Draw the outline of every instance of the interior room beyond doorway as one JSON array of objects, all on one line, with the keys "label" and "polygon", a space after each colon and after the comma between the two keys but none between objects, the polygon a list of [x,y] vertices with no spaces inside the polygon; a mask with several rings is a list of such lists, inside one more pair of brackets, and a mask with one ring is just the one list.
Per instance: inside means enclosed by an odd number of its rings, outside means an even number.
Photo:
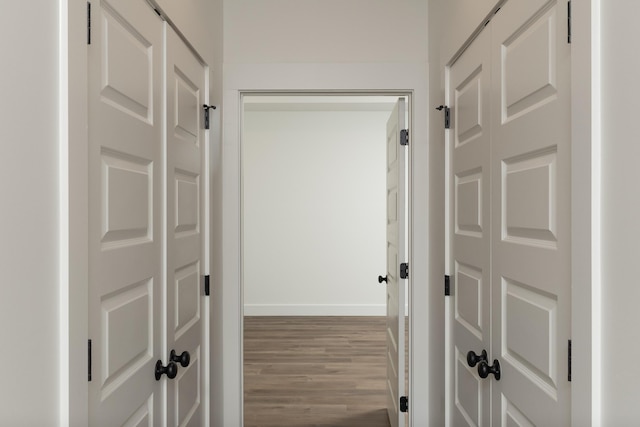
[{"label": "interior room beyond doorway", "polygon": [[[269,348],[275,364],[261,365],[263,369],[288,369],[281,364],[283,358],[290,358],[292,365],[309,361],[309,354],[301,354],[296,359],[296,351],[308,351],[296,346],[296,340],[287,340],[288,334],[302,333],[319,342],[330,339],[332,349],[342,339],[328,332],[349,328],[350,318],[362,328],[363,348],[353,347],[344,336],[342,352],[359,351],[368,362],[378,360],[381,371],[379,409],[363,408],[363,416],[386,415],[384,401],[385,349],[366,344],[364,337],[378,332],[384,338],[386,307],[385,283],[378,283],[377,276],[386,272],[386,124],[398,96],[370,96],[316,95],[294,96],[252,95],[243,97],[242,148],[242,213],[243,296],[246,334],[251,329],[251,338],[245,337],[245,355],[261,346],[260,333],[285,343],[281,352]],[[245,360],[245,412],[245,424],[255,417],[255,405],[247,406],[247,401],[254,401],[256,386],[247,387],[247,377],[255,375],[256,363],[248,368]],[[331,403],[322,393],[320,381],[313,384],[315,404],[324,401],[331,412]],[[335,369],[361,369],[367,364],[347,360],[346,355]],[[262,392],[277,400],[275,385],[261,384]],[[295,375],[311,382],[319,372],[299,372]],[[300,394],[294,403],[303,413],[305,404]],[[355,387],[375,390],[378,385],[360,384]],[[285,420],[288,411],[280,411],[275,414]],[[322,363],[322,354],[318,354],[316,368]],[[318,328],[309,327],[309,319],[313,319]],[[263,329],[256,335],[256,325]],[[307,412],[315,412],[309,405]]]}]

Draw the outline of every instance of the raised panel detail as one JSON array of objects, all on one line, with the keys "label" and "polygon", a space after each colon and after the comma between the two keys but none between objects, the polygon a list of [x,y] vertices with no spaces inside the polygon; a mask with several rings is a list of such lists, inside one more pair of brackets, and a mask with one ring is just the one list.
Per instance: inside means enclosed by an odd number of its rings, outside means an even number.
[{"label": "raised panel detail", "polygon": [[511,427],[536,427],[516,406],[503,395],[502,396],[502,426]]},{"label": "raised panel detail", "polygon": [[455,177],[455,221],[456,233],[481,238],[482,236],[482,196],[482,169],[475,169]]},{"label": "raised panel detail", "polygon": [[175,171],[175,189],[176,193],[175,200],[175,222],[175,231],[177,235],[183,233],[193,233],[198,231],[199,227],[199,183],[198,176],[182,171]]},{"label": "raised panel detail", "polygon": [[189,425],[200,405],[201,400],[200,391],[201,365],[200,360],[200,347],[189,351],[192,357],[190,364],[187,368],[180,368],[179,376],[176,378],[177,384],[175,397],[177,410],[176,413],[177,419],[175,425],[184,426]]},{"label": "raised panel detail", "polygon": [[149,278],[141,282],[126,287],[112,294],[104,296],[101,301],[102,347],[102,372],[103,395],[104,399],[153,357],[153,279]]},{"label": "raised panel detail", "polygon": [[398,157],[398,147],[399,143],[396,138],[395,133],[395,129],[394,132],[388,139],[391,138],[387,142],[387,164],[390,169],[396,161]]},{"label": "raised panel detail", "polygon": [[557,297],[521,283],[503,278],[502,282],[503,330],[503,356],[534,383],[538,385],[551,396],[555,398],[557,391],[557,380],[558,376],[556,334],[558,328],[557,310],[558,304]]},{"label": "raised panel detail", "polygon": [[455,290],[454,294],[455,300],[455,314],[456,320],[477,337],[481,342],[483,329],[482,318],[482,297],[483,291],[482,270],[456,262]]},{"label": "raised panel detail", "polygon": [[153,120],[152,101],[153,93],[152,89],[153,79],[152,66],[153,46],[137,30],[105,3],[100,3],[104,6],[102,14],[104,37],[104,43],[102,47],[102,84],[101,99],[105,102],[122,111],[151,124]]},{"label": "raised panel detail", "polygon": [[175,322],[176,340],[180,338],[195,323],[200,319],[200,278],[199,263],[197,262],[180,269],[175,272],[175,286],[174,290],[175,294]]},{"label": "raised panel detail", "polygon": [[102,238],[103,248],[120,244],[132,244],[152,240],[152,162],[119,153],[103,151],[101,155],[102,163]]},{"label": "raised panel detail", "polygon": [[199,91],[196,85],[188,79],[184,73],[182,73],[178,67],[174,67],[175,79],[175,103],[174,130],[177,137],[183,140],[199,146],[198,136],[199,132],[199,120],[202,110],[199,100]]},{"label": "raised panel detail", "polygon": [[390,245],[388,245],[387,252],[387,271],[390,276],[389,279],[390,281],[392,276],[394,280],[398,280],[397,274],[398,268],[398,258],[397,249]]},{"label": "raised panel detail", "polygon": [[460,146],[470,141],[481,134],[482,130],[482,82],[481,75],[482,67],[480,66],[462,83],[455,93],[455,111],[456,146]]},{"label": "raised panel detail", "polygon": [[541,14],[538,18],[529,22],[515,32],[502,46],[503,78],[502,88],[503,122],[526,113],[554,99],[556,95],[556,60],[555,56],[556,34],[556,10],[555,6]]},{"label": "raised panel detail", "polygon": [[455,405],[469,426],[480,426],[480,408],[482,408],[482,393],[481,384],[478,378],[475,374],[468,366],[466,360],[466,351],[461,351],[456,346],[455,381]]},{"label": "raised panel detail", "polygon": [[393,190],[388,193],[387,210],[387,217],[389,221],[394,222],[397,220],[397,204],[398,206],[397,199],[398,197],[397,190]]},{"label": "raised panel detail", "polygon": [[153,395],[151,395],[147,401],[139,408],[135,411],[133,415],[123,424],[123,427],[154,427],[153,416]]},{"label": "raised panel detail", "polygon": [[557,179],[557,154],[554,147],[542,151],[529,154],[505,161],[502,168],[503,182],[503,236],[505,240],[526,244],[557,247],[557,211],[556,193]]}]

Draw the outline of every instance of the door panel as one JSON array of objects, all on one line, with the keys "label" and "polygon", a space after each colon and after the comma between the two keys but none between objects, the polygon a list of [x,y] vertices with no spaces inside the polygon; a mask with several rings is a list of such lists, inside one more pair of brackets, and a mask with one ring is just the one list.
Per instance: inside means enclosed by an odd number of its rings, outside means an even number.
[{"label": "door panel", "polygon": [[392,427],[405,426],[405,417],[399,407],[400,398],[405,391],[405,284],[400,277],[400,262],[406,262],[405,245],[405,168],[406,160],[405,146],[400,145],[400,133],[405,122],[405,99],[399,99],[387,123],[387,387],[387,410]]},{"label": "door panel", "polygon": [[95,426],[145,425],[152,426],[160,423],[163,396],[153,374],[155,362],[161,356],[161,306],[162,274],[160,262],[162,254],[161,227],[161,146],[162,130],[160,85],[162,81],[162,23],[144,1],[93,1],[93,36],[89,52],[89,330],[92,341],[92,380],[89,384],[90,425]]},{"label": "door panel", "polygon": [[570,50],[566,40],[566,3],[554,1],[509,1],[492,22],[492,50],[495,85],[492,101],[493,111],[492,124],[493,224],[492,253],[494,258],[492,274],[493,322],[494,328],[492,356],[501,360],[502,380],[492,380],[495,424],[511,422],[515,425],[570,425],[570,384],[567,380],[567,343],[570,336],[570,118]]},{"label": "door panel", "polygon": [[186,351],[191,355],[188,367],[180,366],[176,379],[168,384],[168,426],[202,426],[204,421],[202,353],[203,319],[202,281],[204,264],[203,254],[205,241],[202,222],[205,217],[203,173],[205,158],[204,152],[203,105],[205,101],[205,87],[206,69],[172,30],[167,27],[167,158],[167,227],[166,231],[167,241],[167,351],[175,350],[178,355]]},{"label": "door panel", "polygon": [[[569,46],[563,36],[566,32],[566,3],[540,0],[510,0],[450,70],[450,99],[454,104],[455,123],[452,148],[452,249],[455,277],[454,305],[454,400],[452,419],[454,425],[510,425],[525,426],[570,425],[570,387],[567,378],[567,344],[570,334],[570,143]],[[463,346],[485,345],[490,365],[497,358],[501,369],[500,381],[491,375],[485,380],[479,380],[476,371],[467,374]],[[485,75],[488,89],[476,89],[475,77]],[[472,377],[481,381],[479,387],[471,382]],[[479,114],[473,109],[476,105],[483,106]]]},{"label": "door panel", "polygon": [[490,70],[490,46],[487,34],[482,33],[450,69],[450,88],[449,97],[453,115],[451,154],[452,230],[451,241],[453,280],[454,287],[452,293],[454,301],[453,320],[454,347],[453,376],[454,386],[452,422],[454,426],[488,426],[490,422],[490,383],[479,379],[476,367],[470,367],[467,362],[467,352],[472,351],[480,356],[482,350],[490,351],[491,339],[490,272],[490,214],[490,124],[489,120],[491,75]]}]

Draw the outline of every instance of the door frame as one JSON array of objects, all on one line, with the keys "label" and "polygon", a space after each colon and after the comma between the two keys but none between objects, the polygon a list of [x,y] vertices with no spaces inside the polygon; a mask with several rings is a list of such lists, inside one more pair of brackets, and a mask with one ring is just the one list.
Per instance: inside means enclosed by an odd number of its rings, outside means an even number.
[{"label": "door frame", "polygon": [[[241,143],[243,109],[242,95],[276,94],[285,95],[295,94],[318,95],[408,95],[412,106],[409,121],[411,128],[411,142],[409,148],[409,262],[412,266],[409,284],[410,340],[409,365],[409,394],[418,401],[428,402],[427,388],[428,368],[423,362],[414,364],[414,355],[426,355],[428,334],[413,334],[417,330],[425,331],[428,310],[417,301],[427,301],[426,263],[418,261],[428,258],[428,243],[411,238],[421,230],[424,236],[428,221],[428,190],[426,121],[414,120],[426,116],[426,69],[418,64],[327,64],[227,64],[225,70],[223,100],[225,112],[223,119],[223,220],[225,225],[223,232],[224,261],[222,302],[224,327],[217,345],[223,352],[224,370],[213,384],[224,384],[223,402],[216,402],[215,405],[224,405],[224,425],[242,425],[244,416],[243,367],[243,300],[242,263],[242,186]],[[424,425],[428,412],[427,405],[417,405],[409,412],[412,425]],[[412,325],[422,325],[418,329]]]},{"label": "door frame", "polygon": [[[244,181],[245,177],[243,131],[244,133],[244,96],[256,97],[263,96],[304,96],[308,97],[319,96],[339,96],[343,97],[356,96],[360,97],[377,96],[403,97],[406,99],[405,116],[408,122],[408,128],[412,129],[412,97],[411,92],[393,91],[360,92],[324,91],[305,92],[279,91],[240,91],[240,100],[239,104],[241,121],[239,144],[240,160],[240,247],[240,262],[241,270],[240,275],[241,297],[241,325],[240,330],[242,347],[244,344],[244,291],[245,287],[244,278],[244,256],[245,234],[244,220],[245,216],[244,200],[245,196],[244,187]],[[409,148],[406,159],[406,171],[408,182],[405,197],[407,204],[406,211],[407,217],[406,228],[406,239],[411,235],[411,195],[412,189],[410,176],[411,152]],[[411,337],[411,311],[406,309],[411,306],[411,275],[409,275],[407,284],[408,298],[408,307],[404,308],[405,302],[401,302],[409,323],[409,341],[408,346],[405,350],[405,355],[408,351],[410,361]],[[244,347],[241,354],[242,384],[243,391],[242,412],[244,421]],[[404,243],[408,249],[405,260],[399,260],[399,262],[407,262],[411,257],[410,239]],[[408,370],[409,388],[411,383],[411,372],[410,363],[404,369]]]},{"label": "door frame", "polygon": [[[601,325],[600,302],[601,291],[600,186],[600,89],[600,26],[599,13],[601,0],[572,0],[571,77],[571,209],[571,327],[572,353],[582,356],[572,358],[571,426],[599,426],[601,417]],[[441,83],[445,96],[445,104],[449,103],[448,86],[451,67],[484,28],[486,23],[507,0],[497,0],[496,5],[450,59],[445,64]],[[450,420],[453,387],[450,372],[451,333],[452,299],[446,301],[447,318],[445,329],[447,379],[445,383],[446,391],[445,417],[449,426]],[[449,231],[446,232],[445,260],[447,275],[450,269]],[[449,230],[449,166],[445,183],[447,195],[447,230]],[[444,130],[445,146],[450,147],[450,130]],[[450,160],[447,153],[447,165]]]}]

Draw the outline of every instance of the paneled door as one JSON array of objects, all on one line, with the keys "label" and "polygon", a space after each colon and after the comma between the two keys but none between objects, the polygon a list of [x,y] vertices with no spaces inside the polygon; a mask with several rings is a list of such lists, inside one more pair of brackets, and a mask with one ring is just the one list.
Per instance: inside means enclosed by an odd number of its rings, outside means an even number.
[{"label": "paneled door", "polygon": [[491,198],[490,147],[491,142],[490,121],[491,55],[489,34],[485,29],[450,69],[449,102],[453,117],[450,146],[451,166],[450,188],[451,212],[450,248],[452,261],[453,290],[453,350],[452,379],[454,383],[452,401],[452,421],[454,426],[490,426],[490,382],[482,381],[477,372],[477,363],[486,359],[491,347]]},{"label": "paneled door", "polygon": [[387,325],[386,329],[387,351],[387,409],[391,427],[405,426],[405,418],[400,406],[400,398],[405,389],[405,283],[400,264],[406,262],[405,245],[405,197],[406,193],[405,184],[406,146],[401,145],[401,134],[405,121],[405,100],[399,98],[387,123],[387,266],[386,286],[387,292]]},{"label": "paneled door", "polygon": [[179,367],[177,378],[168,383],[168,423],[169,427],[186,426],[202,426],[204,421],[203,340],[203,320],[205,316],[202,307],[202,278],[207,266],[204,257],[206,240],[203,225],[207,217],[204,199],[206,165],[204,127],[202,122],[204,105],[207,100],[205,84],[207,70],[171,28],[167,28],[167,62],[166,66],[167,86],[167,146],[166,150],[167,222],[166,234],[167,242],[167,296],[167,350]]},{"label": "paneled door", "polygon": [[455,281],[453,295],[451,424],[455,426],[570,426],[571,392],[568,363],[568,346],[570,338],[571,199],[570,182],[570,46],[567,42],[567,3],[554,0],[509,0],[450,69],[449,100],[454,109],[454,127],[450,135],[451,157],[450,193],[452,206],[451,255]]},{"label": "paneled door", "polygon": [[492,94],[492,145],[491,156],[492,178],[492,287],[493,321],[492,356],[500,363],[502,378],[498,381],[490,374],[493,389],[494,425],[533,426],[570,426],[570,383],[568,379],[568,342],[570,338],[571,278],[570,101],[570,46],[567,42],[567,2],[554,0],[509,0],[492,22],[492,55],[494,84]]},{"label": "paneled door", "polygon": [[203,106],[207,101],[207,69],[169,26],[142,0],[93,0],[92,5],[92,39],[89,48],[89,300],[89,332],[91,341],[90,426],[204,426],[206,421],[205,337],[203,324],[207,317],[204,309],[202,280],[209,267],[205,258],[207,209],[205,199],[207,173]]},{"label": "paneled door", "polygon": [[90,426],[156,426],[161,424],[164,396],[154,373],[156,361],[160,358],[165,365],[167,355],[162,354],[162,294],[163,290],[162,247],[163,198],[162,191],[162,145],[163,23],[143,0],[119,0],[110,2],[93,0],[92,5],[92,40],[88,48],[89,62],[89,335],[92,342],[92,376],[89,386]]}]

